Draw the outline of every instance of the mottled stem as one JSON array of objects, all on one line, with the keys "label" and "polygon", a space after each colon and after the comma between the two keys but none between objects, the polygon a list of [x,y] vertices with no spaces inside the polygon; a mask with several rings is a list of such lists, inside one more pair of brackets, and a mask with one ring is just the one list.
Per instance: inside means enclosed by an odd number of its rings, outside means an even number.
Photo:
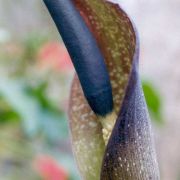
[{"label": "mottled stem", "polygon": [[148,113],[147,108],[142,89],[137,72],[137,65],[134,65],[133,71],[122,107],[122,108],[117,121],[110,140],[106,149],[104,160],[102,168],[101,179],[104,180],[159,180],[159,170],[153,141],[151,125]]}]

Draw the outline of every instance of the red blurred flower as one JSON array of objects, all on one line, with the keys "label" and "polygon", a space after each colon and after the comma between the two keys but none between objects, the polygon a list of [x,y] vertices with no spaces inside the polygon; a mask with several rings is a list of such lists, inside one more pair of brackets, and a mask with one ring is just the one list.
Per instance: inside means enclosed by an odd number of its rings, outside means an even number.
[{"label": "red blurred flower", "polygon": [[41,66],[46,67],[52,67],[53,69],[60,70],[63,72],[67,72],[72,71],[73,68],[70,57],[65,47],[62,43],[54,42],[50,42],[42,46],[42,47],[39,52],[38,57],[40,61]]},{"label": "red blurred flower", "polygon": [[68,180],[68,174],[66,170],[55,161],[52,157],[48,156],[42,156],[38,157],[35,161],[35,168],[36,170],[43,179],[44,180]]}]

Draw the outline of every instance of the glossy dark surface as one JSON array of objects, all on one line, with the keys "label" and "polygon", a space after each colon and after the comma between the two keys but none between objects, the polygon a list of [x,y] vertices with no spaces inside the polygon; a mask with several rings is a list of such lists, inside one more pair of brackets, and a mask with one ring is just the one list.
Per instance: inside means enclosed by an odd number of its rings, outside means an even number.
[{"label": "glossy dark surface", "polygon": [[71,0],[44,0],[45,3],[57,27],[68,50],[74,65],[80,81],[85,95],[91,107],[96,114],[103,116],[112,111],[113,107],[112,92],[110,81],[104,61],[104,59],[98,47],[95,39],[90,31],[86,25],[83,19],[73,4]]}]

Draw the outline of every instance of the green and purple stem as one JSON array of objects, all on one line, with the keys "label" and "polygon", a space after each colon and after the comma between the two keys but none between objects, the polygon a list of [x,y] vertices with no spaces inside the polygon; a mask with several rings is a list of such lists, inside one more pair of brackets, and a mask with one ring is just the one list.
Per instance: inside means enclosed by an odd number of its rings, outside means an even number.
[{"label": "green and purple stem", "polygon": [[[137,34],[132,23],[126,13],[117,5],[101,0],[44,0],[47,7],[57,27],[68,50],[76,70],[77,75],[73,82],[71,93],[69,115],[70,113],[70,124],[73,149],[82,178],[86,180],[156,180],[160,180],[158,167],[152,134],[151,125],[146,104],[138,74],[139,44]],[[107,130],[113,131],[109,135],[106,143],[103,138],[103,121],[108,119]],[[108,117],[112,112],[116,114]]]}]

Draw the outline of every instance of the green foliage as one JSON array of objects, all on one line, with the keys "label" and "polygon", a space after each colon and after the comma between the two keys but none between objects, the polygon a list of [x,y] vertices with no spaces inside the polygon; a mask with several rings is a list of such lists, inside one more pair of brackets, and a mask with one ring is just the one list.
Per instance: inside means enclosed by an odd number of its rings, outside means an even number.
[{"label": "green foliage", "polygon": [[33,86],[29,84],[27,84],[26,92],[27,92],[30,97],[31,95],[31,97],[36,99],[36,100],[40,105],[42,109],[50,111],[58,115],[62,115],[63,113],[57,106],[56,107],[52,101],[51,103],[51,101],[48,97],[46,93],[48,86],[48,82],[46,81],[42,81],[41,83],[41,81],[35,86]]},{"label": "green foliage", "polygon": [[[38,144],[41,148],[47,149],[43,151],[45,154],[48,148],[50,152],[47,154],[52,154],[52,157],[55,157],[57,161],[65,167],[68,171],[70,175],[70,180],[78,180],[79,178],[73,157],[68,154],[63,154],[57,146],[58,143],[60,143],[66,139],[68,135],[67,120],[63,111],[59,110],[54,104],[48,97],[46,93],[47,82],[42,82],[36,85],[37,86],[32,86],[21,80],[13,80],[8,78],[4,78],[0,77],[0,92],[1,96],[0,101],[0,108],[3,112],[5,109],[1,109],[1,103],[4,104],[4,98],[6,101],[6,103],[11,105],[10,110],[16,113],[19,119],[21,119],[21,123],[23,126],[23,131],[25,132],[25,136],[20,138],[27,138],[23,140],[19,141],[15,140],[13,145],[11,142],[11,151],[16,152],[17,159],[11,158],[11,161],[17,161],[23,165],[13,170],[14,174],[12,173],[13,177],[21,177],[22,173],[21,170],[28,169],[31,173],[29,165],[26,161],[28,160],[30,161],[31,156],[27,153],[33,149],[33,144],[28,143],[28,137],[33,140],[38,141],[38,137],[42,138]],[[4,137],[6,147],[9,142],[7,136],[2,135],[1,131],[0,138]],[[21,148],[23,143],[24,143],[27,150]],[[15,149],[15,147],[20,148],[22,152],[20,153],[19,149]],[[28,150],[27,145],[31,145]],[[31,176],[34,176],[35,176],[32,171]],[[11,128],[15,129],[15,125]],[[32,178],[29,175],[30,179],[35,179]],[[19,159],[19,155],[21,155]]]},{"label": "green foliage", "polygon": [[19,122],[20,118],[18,113],[12,108],[10,104],[8,104],[4,98],[2,97],[4,96],[0,96],[0,123],[3,124],[1,123]]},{"label": "green foliage", "polygon": [[145,97],[146,99],[147,105],[151,115],[152,115],[152,119],[158,124],[162,124],[163,123],[162,110],[162,100],[160,96],[160,93],[158,91],[151,82],[147,81],[144,80],[142,83],[143,88]]},{"label": "green foliage", "polygon": [[[54,107],[50,103],[46,103],[49,101],[45,98],[45,95],[43,101],[41,99],[43,98],[36,98],[37,95],[30,95],[30,93],[27,93],[27,88],[26,84],[22,81],[18,80],[2,79],[1,77],[0,92],[2,95],[6,100],[12,106],[14,110],[21,118],[25,133],[30,137],[36,136],[40,134],[46,137],[49,141],[54,141],[66,138],[68,135],[67,124],[65,115],[60,111],[56,110],[56,112]],[[41,102],[46,102],[45,104]],[[31,88],[32,92],[34,91]]]}]

